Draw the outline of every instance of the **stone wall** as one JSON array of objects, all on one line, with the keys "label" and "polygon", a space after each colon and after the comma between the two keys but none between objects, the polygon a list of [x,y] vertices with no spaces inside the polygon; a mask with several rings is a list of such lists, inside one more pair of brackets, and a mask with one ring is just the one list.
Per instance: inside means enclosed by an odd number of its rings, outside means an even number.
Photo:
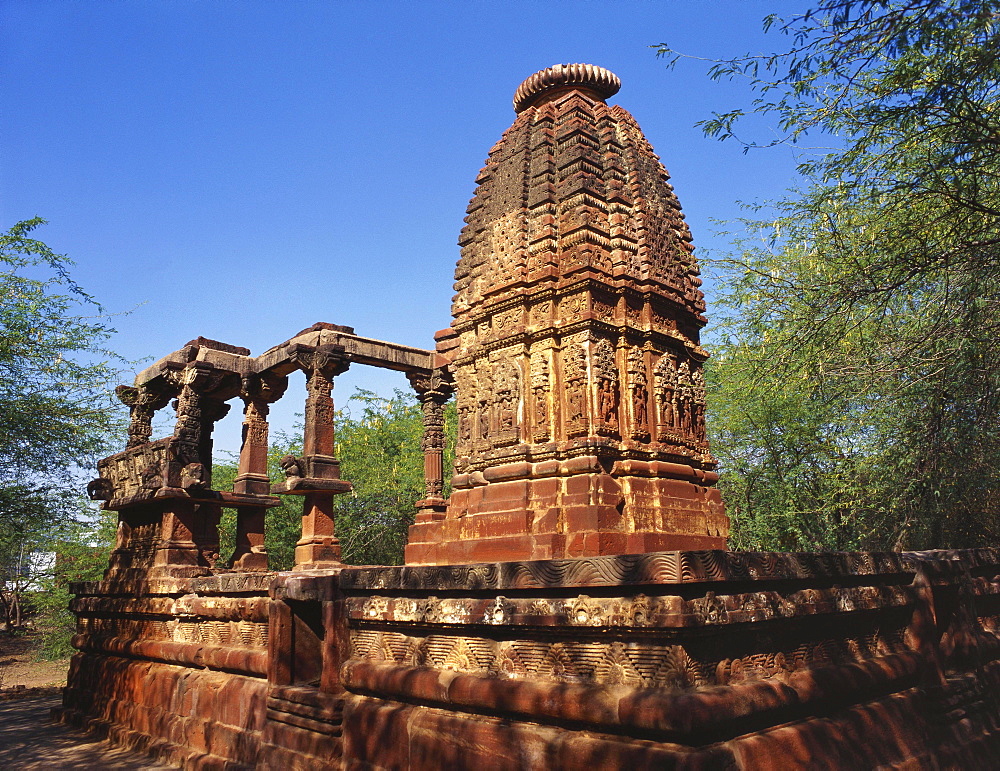
[{"label": "stone wall", "polygon": [[62,718],[106,731],[120,741],[192,768],[526,769],[531,768],[759,768],[990,767],[1000,763],[1000,550],[903,554],[779,554],[678,552],[568,560],[245,574],[150,582],[138,598],[107,583],[76,586],[80,631]]}]

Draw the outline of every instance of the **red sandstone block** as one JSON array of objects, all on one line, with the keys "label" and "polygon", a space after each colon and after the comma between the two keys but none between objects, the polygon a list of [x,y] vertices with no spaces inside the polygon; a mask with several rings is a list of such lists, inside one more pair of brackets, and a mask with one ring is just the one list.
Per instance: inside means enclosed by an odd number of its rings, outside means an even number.
[{"label": "red sandstone block", "polygon": [[596,457],[588,455],[569,459],[562,462],[561,469],[562,473],[571,474],[581,476],[587,472],[599,472],[603,470],[600,464]]},{"label": "red sandstone block", "polygon": [[662,499],[667,498],[674,498],[678,501],[700,501],[704,494],[703,490],[687,481],[662,478],[650,480],[653,484],[653,490],[657,496]]},{"label": "red sandstone block", "polygon": [[215,719],[219,722],[235,726],[243,726],[249,728],[261,720],[259,713],[263,713],[265,683],[234,675],[229,677],[218,691],[218,706],[215,712]]},{"label": "red sandstone block", "polygon": [[263,769],[292,769],[296,771],[318,771],[339,767],[338,763],[343,754],[342,741],[339,737],[325,736],[306,731],[286,724],[271,721],[267,724],[273,732],[267,742],[262,741],[256,767]]},{"label": "red sandstone block", "polygon": [[436,542],[449,542],[461,539],[461,530],[465,517],[460,518],[443,520],[435,523],[439,528]]},{"label": "red sandstone block", "polygon": [[523,509],[518,511],[506,511],[498,513],[481,513],[465,517],[462,521],[462,539],[497,537],[527,533],[531,524],[532,516],[529,511]]},{"label": "red sandstone block", "polygon": [[343,723],[345,768],[354,769],[377,768],[391,769],[396,768],[401,769],[410,767],[409,746],[410,742],[408,722],[415,708],[407,705],[389,703],[364,697],[351,697],[345,700]]},{"label": "red sandstone block", "polygon": [[551,746],[557,741],[560,731],[551,727],[459,714],[428,708],[416,708],[410,722],[410,769],[489,769],[495,771],[553,768]]},{"label": "red sandstone block", "polygon": [[455,676],[454,672],[429,668],[404,666],[389,664],[373,664],[353,659],[344,665],[342,675],[344,684],[353,690],[366,692],[381,696],[401,697],[442,702],[447,700],[448,685]]},{"label": "red sandstone block", "polygon": [[[839,751],[835,739],[839,733],[828,723],[820,730],[809,723],[801,723],[766,732],[751,734],[725,743],[731,749],[741,768],[751,768],[763,771],[783,771],[787,769],[825,768],[832,769],[852,766],[841,766],[838,762]],[[869,766],[853,766],[861,768]]]},{"label": "red sandstone block", "polygon": [[791,688],[776,680],[765,680],[732,686],[709,688],[698,691],[676,694],[657,689],[638,690],[623,696],[619,703],[619,716],[623,724],[645,729],[682,734],[690,734],[753,715],[800,704],[799,695]]},{"label": "red sandstone block", "polygon": [[562,484],[562,480],[557,478],[533,479],[530,486],[530,494],[532,499],[548,501],[554,499],[560,490]]},{"label": "red sandstone block", "polygon": [[617,738],[594,736],[566,731],[567,735],[559,747],[554,767],[566,769],[627,769],[631,771],[694,771],[737,768],[733,752],[725,748],[715,747],[702,750],[693,750],[678,745],[627,738]]},{"label": "red sandstone block", "polygon": [[626,535],[622,533],[617,533],[601,532],[596,534],[598,545],[598,549],[597,554],[606,555],[613,555],[626,553]]},{"label": "red sandstone block", "polygon": [[563,534],[547,534],[534,536],[532,540],[533,544],[530,559],[554,559],[561,558],[566,556],[566,545],[567,537]]},{"label": "red sandstone block", "polygon": [[[608,552],[602,551],[602,536],[615,536],[620,539],[620,548],[624,549],[624,534],[610,534],[595,532],[585,532],[583,533],[574,533],[568,536],[566,552],[568,557],[582,557],[595,556],[603,554],[610,554],[623,553],[619,551],[612,551]],[[619,541],[615,540],[610,542],[609,548],[615,548]]]},{"label": "red sandstone block", "polygon": [[565,494],[569,496],[585,496],[589,499],[593,489],[592,485],[593,475],[579,475],[566,478],[564,481],[565,487],[564,486]]},{"label": "red sandstone block", "polygon": [[572,506],[564,509],[563,516],[565,527],[567,533],[575,533],[589,531],[597,531],[600,527],[600,511],[595,506]]},{"label": "red sandstone block", "polygon": [[161,725],[160,729],[156,731],[154,735],[167,737],[173,742],[184,746],[197,752],[206,753],[210,751],[210,725],[208,721],[203,719],[188,717],[175,718],[174,716],[165,716],[171,722],[176,722],[176,730],[171,732],[167,725]]},{"label": "red sandstone block", "polygon": [[463,561],[476,562],[495,562],[522,559],[532,551],[532,538],[526,535],[501,538],[493,538],[474,541],[467,541],[457,544],[448,544],[449,548],[454,546],[453,553],[463,555]]},{"label": "red sandstone block", "polygon": [[543,510],[534,509],[534,517],[530,526],[530,531],[537,534],[542,533],[556,533],[565,527],[565,522],[560,520],[561,513],[561,509],[553,507]]},{"label": "red sandstone block", "polygon": [[482,487],[483,493],[483,503],[489,503],[499,501],[506,501],[510,502],[523,501],[527,501],[529,490],[529,482],[526,480],[518,480],[514,481],[494,482]]},{"label": "red sandstone block", "polygon": [[618,723],[618,701],[621,694],[612,688],[574,686],[556,682],[533,682],[480,677],[473,675],[457,675],[448,687],[448,700],[452,703],[470,707],[474,712],[496,711],[520,714],[531,720],[541,717],[611,725]]},{"label": "red sandstone block", "polygon": [[222,684],[206,679],[199,683],[200,678],[188,678],[194,682],[188,682],[188,687],[197,689],[196,714],[207,717],[220,714],[224,706],[219,699],[219,690]]}]

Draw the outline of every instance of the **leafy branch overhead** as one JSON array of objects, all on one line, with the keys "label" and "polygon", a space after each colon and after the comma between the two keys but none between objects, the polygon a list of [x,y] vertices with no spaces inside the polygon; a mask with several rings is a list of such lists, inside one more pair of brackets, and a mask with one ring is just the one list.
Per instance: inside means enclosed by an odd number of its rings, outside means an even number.
[{"label": "leafy branch overhead", "polygon": [[45,221],[38,218],[19,223],[0,237],[0,437],[0,490],[14,484],[51,484],[53,476],[62,477],[75,465],[90,465],[107,447],[111,429],[117,428],[108,385],[114,379],[117,357],[103,347],[113,330],[99,318],[102,308],[68,277],[69,261],[28,235]]}]

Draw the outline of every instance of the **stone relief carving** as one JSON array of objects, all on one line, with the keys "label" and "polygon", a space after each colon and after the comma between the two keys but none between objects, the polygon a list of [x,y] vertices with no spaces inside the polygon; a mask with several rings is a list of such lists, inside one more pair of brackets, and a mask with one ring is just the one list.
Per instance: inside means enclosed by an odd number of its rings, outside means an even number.
[{"label": "stone relief carving", "polygon": [[619,377],[614,348],[608,340],[600,340],[594,348],[593,357],[594,378],[596,382],[597,394],[597,408],[596,433],[601,434],[614,434],[618,432],[619,425],[618,418],[618,411],[620,395],[619,388]]},{"label": "stone relief carving", "polygon": [[570,343],[562,350],[563,373],[565,380],[565,429],[569,437],[588,433],[587,364],[586,351],[581,343]]},{"label": "stone relief carving", "polygon": [[677,424],[677,407],[676,403],[677,383],[677,374],[676,361],[672,353],[667,352],[662,355],[654,370],[655,388],[655,399],[657,407],[657,440],[662,442],[667,440],[670,434]]},{"label": "stone relief carving", "polygon": [[632,422],[630,434],[632,438],[641,441],[648,441],[650,436],[648,411],[649,393],[644,355],[641,349],[633,348],[628,355],[628,371]]},{"label": "stone relief carving", "polygon": [[156,411],[166,405],[170,399],[170,392],[158,391],[148,387],[133,387],[121,385],[115,388],[115,393],[119,400],[130,408],[130,418],[129,437],[126,447],[130,448],[144,444],[150,440],[152,433],[152,419]]},{"label": "stone relief carving", "polygon": [[510,360],[505,360],[498,366],[494,380],[495,394],[496,427],[497,431],[495,444],[500,445],[513,444],[519,440],[520,418],[519,420],[521,384],[520,370],[516,363]]},{"label": "stone relief carving", "polygon": [[690,366],[686,360],[682,360],[678,366],[677,375],[676,405],[677,421],[677,426],[683,434],[690,435],[692,426],[693,383],[691,379]]},{"label": "stone relief carving", "polygon": [[530,378],[531,386],[532,421],[532,437],[535,442],[547,442],[550,436],[549,415],[550,374],[547,351],[532,353]]}]

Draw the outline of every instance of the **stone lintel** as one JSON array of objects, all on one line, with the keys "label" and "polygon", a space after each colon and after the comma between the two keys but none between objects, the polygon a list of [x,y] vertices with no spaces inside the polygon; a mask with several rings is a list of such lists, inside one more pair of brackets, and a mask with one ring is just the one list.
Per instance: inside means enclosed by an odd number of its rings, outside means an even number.
[{"label": "stone lintel", "polygon": [[287,350],[290,345],[298,344],[315,347],[331,345],[342,346],[345,354],[352,363],[374,366],[404,372],[428,372],[434,367],[434,352],[427,350],[358,336],[334,329],[318,328],[314,326],[285,342],[266,351],[254,360],[257,371],[284,371],[292,366]]}]

